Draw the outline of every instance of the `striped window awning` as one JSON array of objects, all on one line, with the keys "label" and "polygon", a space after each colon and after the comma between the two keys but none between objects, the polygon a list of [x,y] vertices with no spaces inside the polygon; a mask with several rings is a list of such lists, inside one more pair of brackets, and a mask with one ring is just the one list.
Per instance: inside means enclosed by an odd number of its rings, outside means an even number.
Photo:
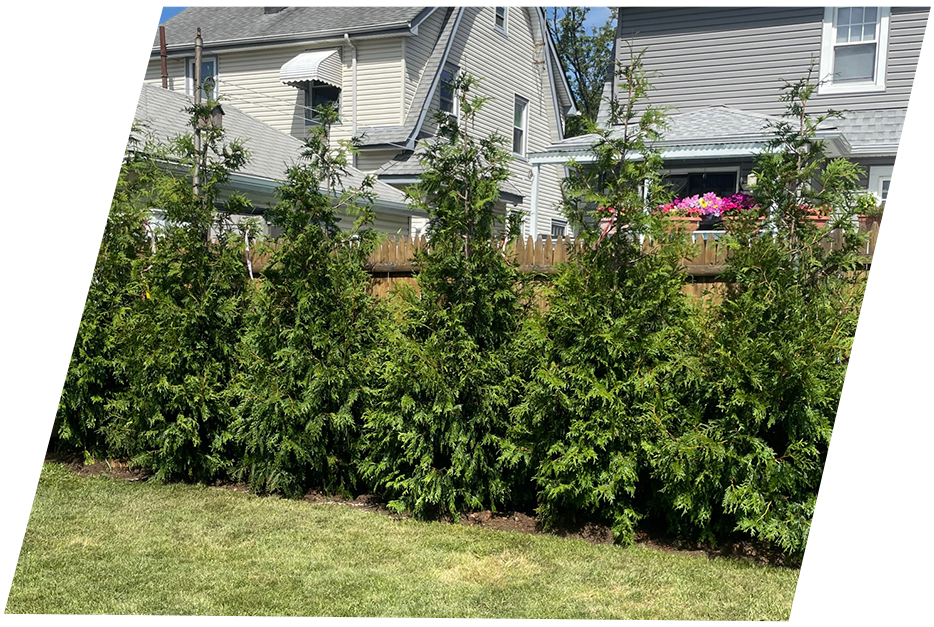
[{"label": "striped window awning", "polygon": [[330,49],[302,53],[291,59],[281,67],[279,76],[282,83],[293,86],[312,80],[323,82],[338,88],[342,88],[342,74],[343,70],[339,50]]}]

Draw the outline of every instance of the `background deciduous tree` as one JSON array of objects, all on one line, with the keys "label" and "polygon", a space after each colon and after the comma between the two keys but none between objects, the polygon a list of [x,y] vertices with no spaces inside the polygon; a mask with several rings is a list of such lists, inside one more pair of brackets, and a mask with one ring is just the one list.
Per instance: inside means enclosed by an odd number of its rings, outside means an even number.
[{"label": "background deciduous tree", "polygon": [[616,27],[616,15],[612,8],[605,25],[597,27],[587,25],[590,7],[549,7],[545,9],[548,26],[556,43],[556,48],[581,115],[568,117],[564,136],[571,137],[587,133],[589,124],[596,122],[605,81],[613,63],[613,49]]}]

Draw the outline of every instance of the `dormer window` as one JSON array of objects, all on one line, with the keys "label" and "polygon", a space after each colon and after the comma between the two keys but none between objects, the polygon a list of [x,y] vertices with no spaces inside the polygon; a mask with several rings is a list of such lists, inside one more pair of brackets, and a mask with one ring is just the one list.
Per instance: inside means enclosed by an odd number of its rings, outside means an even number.
[{"label": "dormer window", "polygon": [[885,90],[885,77],[890,11],[888,7],[831,7],[825,9],[820,66],[820,76],[822,83],[818,93],[851,93],[881,91]]},{"label": "dormer window", "polygon": [[495,7],[494,28],[497,31],[506,34],[507,22],[507,7]]}]

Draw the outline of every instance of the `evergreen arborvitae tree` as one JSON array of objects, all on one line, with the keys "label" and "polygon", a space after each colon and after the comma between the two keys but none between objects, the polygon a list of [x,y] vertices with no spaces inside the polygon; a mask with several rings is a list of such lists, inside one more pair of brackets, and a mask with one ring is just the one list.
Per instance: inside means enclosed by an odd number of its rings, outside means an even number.
[{"label": "evergreen arborvitae tree", "polygon": [[63,204],[58,209],[79,226],[78,247],[85,255],[77,266],[54,266],[49,283],[41,285],[35,298],[39,307],[17,332],[6,354],[5,404],[14,422],[55,427],[63,444],[82,450],[91,457],[125,454],[130,446],[120,425],[135,408],[127,392],[132,368],[125,328],[143,293],[139,285],[140,262],[150,254],[150,241],[146,224],[158,173],[146,157],[148,150],[142,148],[143,129],[132,117],[130,107],[114,92],[112,81],[99,84],[103,101],[99,108],[97,150],[89,165],[78,169],[78,177],[88,189],[87,206],[80,207]]},{"label": "evergreen arborvitae tree", "polygon": [[[855,230],[859,168],[845,159],[828,159],[822,142],[815,138],[818,124],[838,113],[810,116],[806,107],[816,88],[809,75],[797,83],[786,83],[782,100],[788,103],[784,120],[772,126],[775,136],[771,150],[757,159],[755,197],[761,212],[731,222],[730,253],[722,301],[712,309],[707,337],[695,347],[705,379],[684,402],[693,407],[690,418],[676,427],[677,435],[657,458],[657,477],[662,484],[665,506],[675,527],[708,539],[723,539],[736,531],[773,543],[792,556],[801,556],[804,548],[861,304],[863,279],[857,271],[862,240]],[[818,228],[808,216],[816,210],[834,214],[830,225]],[[832,227],[843,233],[831,251]]]},{"label": "evergreen arborvitae tree", "polygon": [[154,253],[139,274],[144,297],[135,308],[128,326],[130,392],[127,396],[126,419],[112,435],[135,464],[150,470],[158,480],[176,479],[204,481],[226,476],[235,455],[230,447],[231,395],[229,387],[236,371],[236,350],[244,331],[243,317],[249,302],[249,282],[241,237],[228,224],[228,214],[247,212],[247,200],[234,193],[221,203],[219,186],[247,161],[248,155],[239,140],[225,141],[223,130],[210,123],[213,100],[189,108],[192,126],[201,137],[200,147],[192,134],[180,136],[173,141],[167,156],[175,163],[198,171],[197,186],[191,179],[173,176],[163,180],[153,204],[163,212],[165,221]]},{"label": "evergreen arborvitae tree", "polygon": [[[546,312],[528,326],[524,341],[529,363],[536,364],[521,404],[516,411],[521,426],[513,436],[509,459],[526,461],[533,468],[540,517],[546,525],[594,520],[610,522],[616,541],[630,542],[652,488],[645,488],[650,458],[671,414],[681,411],[672,383],[686,376],[676,356],[685,342],[691,317],[679,261],[688,253],[688,239],[671,231],[651,209],[667,198],[660,174],[662,161],[654,145],[665,125],[664,112],[646,104],[651,84],[642,64],[643,53],[635,53],[617,71],[625,97],[611,102],[612,125],[593,146],[595,163],[579,168],[565,182],[565,211],[579,229],[583,244],[576,259],[557,275]],[[647,236],[655,241],[651,247],[645,245]]]},{"label": "evergreen arborvitae tree", "polygon": [[[417,251],[418,291],[407,291],[402,300],[401,322],[384,352],[372,404],[366,414],[365,437],[366,456],[361,465],[362,473],[378,492],[387,496],[393,509],[410,511],[418,517],[453,516],[470,509],[498,508],[510,498],[510,480],[499,458],[517,385],[511,366],[511,345],[523,318],[516,270],[507,262],[502,249],[504,219],[495,211],[500,187],[508,176],[509,155],[499,134],[479,139],[472,134],[474,120],[485,99],[470,97],[476,82],[471,76],[457,76],[451,87],[460,100],[460,120],[439,115],[440,137],[427,145],[422,162],[426,170],[410,193],[415,204],[430,215],[428,250]],[[506,236],[515,235],[518,226],[514,217],[505,224]]]},{"label": "evergreen arborvitae tree", "polygon": [[[337,114],[331,108],[319,112],[319,122],[306,137],[302,163],[289,167],[287,179],[278,191],[279,202],[268,216],[282,231],[279,247],[272,253],[250,315],[242,353],[243,364],[238,393],[242,397],[234,430],[245,454],[239,473],[253,490],[300,497],[311,487],[321,487],[330,492],[350,492],[356,485],[356,457],[368,357],[377,342],[381,307],[367,294],[368,276],[363,264],[377,242],[377,233],[366,226],[372,221],[372,179],[368,176],[358,188],[343,189],[349,143],[334,151],[328,134]],[[340,213],[357,216],[351,230],[340,229]]]}]

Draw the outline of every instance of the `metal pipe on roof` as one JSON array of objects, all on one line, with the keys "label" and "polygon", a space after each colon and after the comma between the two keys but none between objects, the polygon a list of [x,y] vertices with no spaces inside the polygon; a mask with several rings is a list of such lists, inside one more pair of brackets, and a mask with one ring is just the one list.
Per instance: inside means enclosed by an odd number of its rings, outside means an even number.
[{"label": "metal pipe on roof", "polygon": [[167,57],[165,35],[165,28],[161,24],[159,27],[160,47],[161,69],[162,88],[167,90],[168,86]]}]

